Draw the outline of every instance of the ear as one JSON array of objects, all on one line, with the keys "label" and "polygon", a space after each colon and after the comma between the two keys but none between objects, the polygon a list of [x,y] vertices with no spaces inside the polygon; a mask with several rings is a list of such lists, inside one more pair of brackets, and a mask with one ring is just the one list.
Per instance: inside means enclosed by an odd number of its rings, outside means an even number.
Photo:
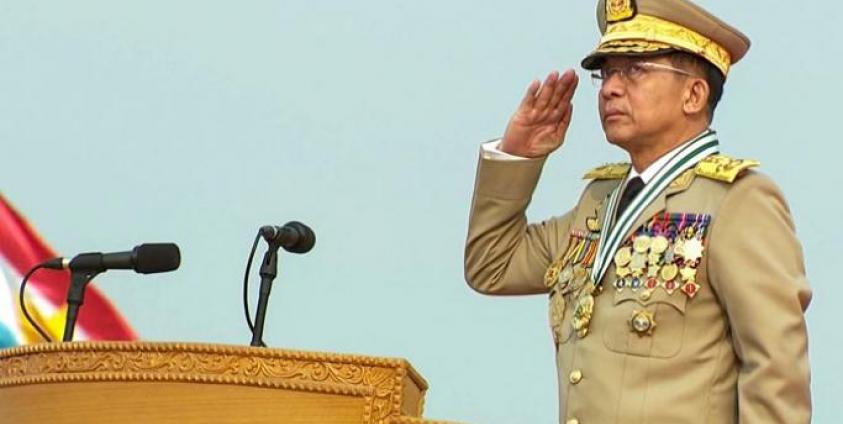
[{"label": "ear", "polygon": [[683,106],[683,111],[688,115],[695,115],[701,113],[707,113],[707,105],[710,94],[710,89],[707,82],[701,78],[689,78],[686,87]]}]

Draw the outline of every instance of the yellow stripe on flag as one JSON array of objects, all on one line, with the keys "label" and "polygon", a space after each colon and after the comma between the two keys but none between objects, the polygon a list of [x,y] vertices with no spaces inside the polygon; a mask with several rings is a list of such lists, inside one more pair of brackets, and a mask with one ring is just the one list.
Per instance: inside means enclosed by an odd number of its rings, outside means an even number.
[{"label": "yellow stripe on flag", "polygon": [[[35,322],[51,337],[53,341],[60,341],[63,335],[67,306],[65,305],[61,308],[55,311],[48,319],[44,315],[27,297],[26,302],[28,312]],[[21,332],[23,340],[23,344],[28,344],[46,342],[33,326],[27,321],[18,302],[18,315],[21,326]]]}]

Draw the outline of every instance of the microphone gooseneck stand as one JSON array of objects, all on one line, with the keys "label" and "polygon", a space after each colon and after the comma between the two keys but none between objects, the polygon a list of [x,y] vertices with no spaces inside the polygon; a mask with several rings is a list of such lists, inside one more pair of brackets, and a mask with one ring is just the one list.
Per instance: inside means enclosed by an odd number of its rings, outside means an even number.
[{"label": "microphone gooseneck stand", "polygon": [[72,341],[79,311],[84,301],[85,289],[92,279],[102,271],[73,271],[71,275],[71,280],[68,292],[67,299],[68,306],[64,331],[63,336],[63,341],[68,342]]},{"label": "microphone gooseneck stand", "polygon": [[102,263],[102,254],[98,252],[81,254],[74,258],[73,264],[78,266],[71,267],[71,278],[67,298],[68,307],[63,337],[64,342],[72,341],[79,310],[84,302],[84,298],[86,287],[95,276],[107,270]]},{"label": "microphone gooseneck stand", "polygon": [[253,331],[252,334],[251,346],[265,346],[262,339],[263,334],[268,302],[273,282],[277,275],[278,253],[278,249],[280,246],[274,243],[270,243],[267,251],[264,256],[259,273],[261,277],[261,281]]}]

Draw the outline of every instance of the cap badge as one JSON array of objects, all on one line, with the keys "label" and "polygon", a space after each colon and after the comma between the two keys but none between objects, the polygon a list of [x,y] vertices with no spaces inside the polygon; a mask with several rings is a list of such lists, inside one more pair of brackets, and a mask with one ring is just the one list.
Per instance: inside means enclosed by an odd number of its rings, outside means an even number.
[{"label": "cap badge", "polygon": [[637,15],[637,9],[636,0],[606,0],[606,18],[608,23],[613,23],[631,19]]}]

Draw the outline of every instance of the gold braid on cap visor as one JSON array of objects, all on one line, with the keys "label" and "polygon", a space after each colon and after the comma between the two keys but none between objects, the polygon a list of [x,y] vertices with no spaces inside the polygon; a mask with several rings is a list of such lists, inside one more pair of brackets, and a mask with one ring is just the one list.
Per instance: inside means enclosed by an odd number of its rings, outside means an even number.
[{"label": "gold braid on cap visor", "polygon": [[[613,53],[640,52],[643,43],[652,43],[660,47],[665,45],[696,54],[706,59],[727,75],[731,65],[731,56],[727,50],[714,41],[690,29],[668,21],[647,15],[638,15],[632,20],[609,24],[606,32],[601,39],[596,52]],[[633,42],[638,40],[637,47],[629,46],[629,50],[625,51],[622,46],[622,42]]]}]

